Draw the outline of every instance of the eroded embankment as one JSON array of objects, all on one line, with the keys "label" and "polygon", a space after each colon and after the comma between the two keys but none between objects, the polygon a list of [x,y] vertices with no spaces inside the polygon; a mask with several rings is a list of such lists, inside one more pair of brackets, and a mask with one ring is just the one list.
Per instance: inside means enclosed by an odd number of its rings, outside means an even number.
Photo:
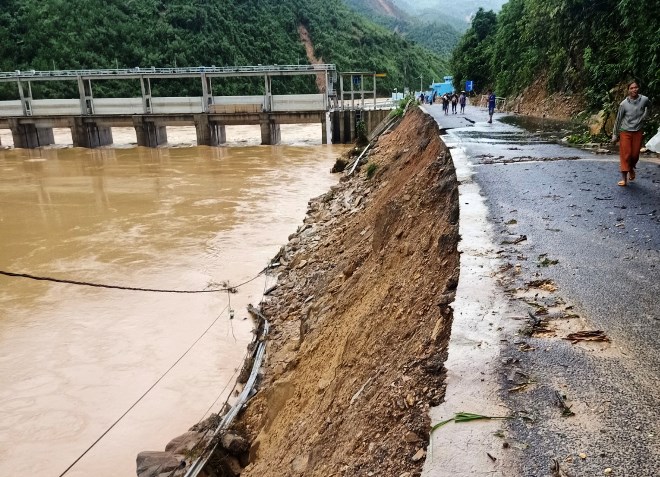
[{"label": "eroded embankment", "polygon": [[[410,111],[396,129],[380,139],[370,157],[369,164],[324,195],[312,201],[304,224],[281,251],[278,287],[261,309],[273,325],[261,387],[235,426],[251,440],[250,462],[240,476],[280,476],[383,475],[419,475],[429,438],[428,406],[440,404],[444,395],[444,364],[452,319],[451,307],[458,278],[458,191],[455,171],[448,151],[440,139],[436,123],[418,109]],[[216,469],[218,475],[227,475],[228,467],[237,467],[238,460],[230,458],[224,470]],[[377,167],[372,178],[367,178],[367,169]]]}]

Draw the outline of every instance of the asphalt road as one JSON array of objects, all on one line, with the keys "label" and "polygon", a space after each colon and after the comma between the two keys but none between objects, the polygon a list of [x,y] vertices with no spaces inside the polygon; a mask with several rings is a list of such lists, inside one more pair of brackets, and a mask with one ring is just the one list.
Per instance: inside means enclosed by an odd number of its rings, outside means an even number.
[{"label": "asphalt road", "polygon": [[[611,475],[646,477],[660,475],[660,305],[658,301],[660,270],[660,162],[655,156],[641,159],[636,181],[627,188],[619,187],[618,157],[612,153],[601,154],[557,144],[566,131],[550,121],[535,122],[530,132],[513,125],[504,115],[496,114],[494,124],[488,124],[485,110],[468,106],[465,115],[444,115],[440,106],[426,106],[440,126],[448,146],[463,149],[474,167],[476,180],[487,203],[493,232],[492,245],[502,263],[501,291],[512,303],[508,315],[520,322],[520,334],[502,337],[500,394],[512,411],[531,418],[511,420],[503,437],[509,460],[517,462],[519,476],[565,475],[576,476]],[[540,319],[538,303],[551,307],[550,333],[525,334],[522,330],[530,325],[529,313]],[[576,343],[563,339],[570,331],[601,330],[612,342]],[[531,280],[550,280],[558,289],[550,293],[523,293]],[[575,415],[562,415],[562,399]],[[508,243],[523,235],[527,238],[516,244]]]}]

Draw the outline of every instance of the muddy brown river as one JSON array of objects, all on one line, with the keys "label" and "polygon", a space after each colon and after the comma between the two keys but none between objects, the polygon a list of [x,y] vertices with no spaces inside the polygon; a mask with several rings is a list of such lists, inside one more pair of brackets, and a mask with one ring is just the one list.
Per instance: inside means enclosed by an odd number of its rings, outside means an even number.
[{"label": "muddy brown river", "polygon": [[[115,133],[116,147],[91,150],[63,147],[32,150],[0,149],[0,270],[121,286],[198,291],[224,283],[236,285],[257,275],[302,221],[308,199],[324,192],[338,179],[328,171],[344,146],[320,146],[320,126],[292,126],[282,132],[284,146],[258,146],[258,129],[228,131],[229,147],[173,147],[154,149],[131,147],[130,131]],[[135,457],[141,450],[162,450],[168,441],[219,408],[226,399],[251,336],[251,321],[247,319],[246,304],[259,302],[263,292],[276,279],[261,276],[230,295],[225,292],[190,294],[156,293],[97,288],[0,276],[0,475],[58,476],[109,430],[65,475],[74,476],[118,477],[135,475]],[[170,142],[186,145],[194,142],[194,131],[168,130]],[[2,145],[11,144],[11,137],[2,131]],[[67,143],[66,131],[55,138]],[[231,321],[229,308],[236,310]]]}]

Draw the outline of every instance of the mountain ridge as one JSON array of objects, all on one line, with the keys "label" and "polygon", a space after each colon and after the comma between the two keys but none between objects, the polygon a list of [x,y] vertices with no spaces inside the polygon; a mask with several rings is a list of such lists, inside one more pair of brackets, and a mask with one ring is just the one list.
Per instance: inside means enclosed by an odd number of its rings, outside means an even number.
[{"label": "mountain ridge", "polygon": [[[309,33],[316,55],[337,66],[340,71],[358,70],[385,73],[386,77],[379,80],[377,86],[381,94],[403,86],[405,76],[430,78],[439,77],[448,72],[447,60],[425,50],[413,42],[357,15],[339,0],[213,0],[203,5],[194,0],[134,0],[130,2],[112,0],[92,5],[83,0],[5,0],[5,8],[0,13],[0,71],[24,70],[83,69],[127,67],[165,67],[198,65],[234,66],[264,64],[307,64],[306,49],[298,34],[298,26],[303,25]],[[316,91],[314,81],[308,77],[272,81],[275,93]],[[242,80],[221,82],[225,94],[250,94],[261,89],[261,80]],[[61,84],[35,85],[35,98],[54,94],[78,94],[73,88]],[[192,86],[184,81],[154,86],[154,94],[174,95],[191,91]],[[107,84],[97,87],[100,94],[128,95],[127,86]],[[15,99],[15,87],[0,86],[0,99]]]}]

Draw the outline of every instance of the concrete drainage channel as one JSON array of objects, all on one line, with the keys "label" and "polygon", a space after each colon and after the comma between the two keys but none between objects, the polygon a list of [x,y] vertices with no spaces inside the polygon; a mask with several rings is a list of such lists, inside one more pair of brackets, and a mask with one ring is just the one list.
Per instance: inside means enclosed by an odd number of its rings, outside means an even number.
[{"label": "concrete drainage channel", "polygon": [[[461,411],[488,416],[507,416],[510,412],[498,396],[498,385],[497,365],[503,328],[510,325],[503,319],[507,305],[498,294],[494,276],[498,264],[490,226],[487,220],[487,208],[477,183],[473,181],[473,168],[460,144],[450,136],[443,136],[444,141],[450,149],[459,183],[460,216],[459,229],[461,240],[458,246],[461,253],[459,282],[454,305],[454,317],[447,361],[447,387],[444,403],[430,410],[432,424],[450,419]],[[432,434],[422,476],[429,477],[472,475],[503,475],[508,463],[501,456],[502,442],[494,435],[501,426],[500,421],[483,419],[460,424],[452,422],[435,430]]]}]

